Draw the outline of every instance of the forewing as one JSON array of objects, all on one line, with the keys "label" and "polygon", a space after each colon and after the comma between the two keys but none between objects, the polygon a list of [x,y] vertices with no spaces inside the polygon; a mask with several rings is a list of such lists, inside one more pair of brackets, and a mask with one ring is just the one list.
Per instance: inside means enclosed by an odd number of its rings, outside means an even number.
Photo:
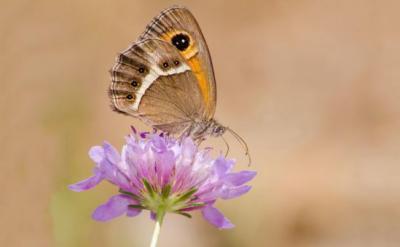
[{"label": "forewing", "polygon": [[[212,62],[206,42],[198,24],[196,20],[190,11],[183,7],[172,7],[161,12],[158,16],[153,19],[147,27],[144,33],[140,36],[140,40],[151,38],[161,39],[173,45],[176,49],[186,60],[197,80],[206,109],[204,113],[203,119],[210,120],[214,116],[216,105],[216,85]],[[188,37],[188,46],[179,46],[180,37]]]},{"label": "forewing", "polygon": [[139,118],[152,126],[171,133],[177,133],[181,132],[200,116],[204,114],[206,108],[201,93],[196,77],[182,55],[171,45],[163,40],[153,39],[148,39],[137,42],[118,56],[115,64],[111,71],[112,81],[109,92],[113,108],[117,111]]}]

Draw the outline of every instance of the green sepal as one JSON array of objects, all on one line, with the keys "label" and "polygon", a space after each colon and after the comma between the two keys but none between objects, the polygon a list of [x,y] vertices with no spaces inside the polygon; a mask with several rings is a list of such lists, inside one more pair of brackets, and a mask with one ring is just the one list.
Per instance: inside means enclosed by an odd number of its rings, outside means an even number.
[{"label": "green sepal", "polygon": [[155,192],[152,187],[146,179],[143,179],[143,183],[151,198],[154,198],[155,196]]},{"label": "green sepal", "polygon": [[162,196],[165,200],[166,199],[169,197],[171,190],[172,186],[169,184],[165,186],[164,186],[162,190]]},{"label": "green sepal", "polygon": [[188,218],[192,218],[192,217],[189,213],[178,211],[175,212],[178,214],[184,216]]},{"label": "green sepal", "polygon": [[182,209],[184,209],[196,207],[201,207],[206,205],[206,203],[192,203],[190,204],[186,207]]},{"label": "green sepal", "polygon": [[119,189],[119,192],[122,194],[127,195],[131,197],[137,201],[141,201],[141,198],[137,195],[134,194],[130,192],[125,191],[121,189]]},{"label": "green sepal", "polygon": [[195,188],[193,188],[191,189],[185,193],[179,196],[175,199],[175,202],[183,202],[189,199],[193,194],[197,192],[197,189]]},{"label": "green sepal", "polygon": [[133,205],[128,205],[129,208],[140,209],[144,210],[148,208],[143,207],[145,206],[139,205],[135,205],[131,204]]}]

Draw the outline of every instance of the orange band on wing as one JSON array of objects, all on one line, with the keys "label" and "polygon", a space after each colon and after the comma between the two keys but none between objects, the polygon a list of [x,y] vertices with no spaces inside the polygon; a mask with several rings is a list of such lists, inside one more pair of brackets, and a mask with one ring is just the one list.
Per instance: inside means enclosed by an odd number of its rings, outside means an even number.
[{"label": "orange band on wing", "polygon": [[198,81],[200,89],[207,107],[208,108],[209,108],[210,100],[210,91],[209,84],[207,80],[206,75],[202,68],[200,61],[197,56],[194,56],[188,60],[188,63],[195,75]]}]

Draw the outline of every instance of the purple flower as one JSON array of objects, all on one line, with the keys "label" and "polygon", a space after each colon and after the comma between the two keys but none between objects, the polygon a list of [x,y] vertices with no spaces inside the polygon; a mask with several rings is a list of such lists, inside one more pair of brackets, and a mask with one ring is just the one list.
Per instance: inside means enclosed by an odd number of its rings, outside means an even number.
[{"label": "purple flower", "polygon": [[92,216],[95,220],[106,221],[125,214],[130,217],[136,216],[143,210],[149,210],[153,219],[163,214],[170,212],[180,214],[184,216],[191,217],[189,213],[194,210],[201,210],[203,217],[209,222],[220,229],[232,228],[233,224],[213,205],[217,199],[230,199],[240,196],[249,191],[251,187],[245,184],[256,176],[256,172],[252,171],[231,172],[235,162],[221,157],[214,159],[210,156],[210,149],[200,150],[189,137],[179,141],[165,135],[153,133],[139,134],[133,133],[128,136],[120,154],[111,144],[104,142],[102,146],[95,146],[90,149],[89,155],[96,165],[93,171],[94,175],[80,182],[69,186],[71,190],[79,192],[93,188],[104,179],[120,188],[118,194],[113,196],[105,203],[99,206],[94,212]]}]

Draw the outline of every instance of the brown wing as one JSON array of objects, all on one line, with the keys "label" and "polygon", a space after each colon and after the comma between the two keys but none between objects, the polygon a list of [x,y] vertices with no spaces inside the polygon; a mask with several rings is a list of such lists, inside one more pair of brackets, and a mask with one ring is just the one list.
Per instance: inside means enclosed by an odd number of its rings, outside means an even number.
[{"label": "brown wing", "polygon": [[196,77],[181,54],[171,45],[163,40],[151,39],[147,39],[134,44],[118,56],[115,64],[111,71],[112,81],[109,92],[112,104],[115,110],[139,118],[152,126],[171,133],[178,133],[182,132],[195,121],[200,119],[206,109]]},{"label": "brown wing", "polygon": [[206,110],[202,119],[209,120],[214,116],[216,105],[216,83],[211,59],[208,48],[197,21],[189,10],[183,7],[174,6],[161,12],[158,16],[153,19],[139,39],[140,40],[151,38],[161,39],[173,45],[185,59],[193,72],[196,78],[201,91],[203,100],[206,106]]}]

